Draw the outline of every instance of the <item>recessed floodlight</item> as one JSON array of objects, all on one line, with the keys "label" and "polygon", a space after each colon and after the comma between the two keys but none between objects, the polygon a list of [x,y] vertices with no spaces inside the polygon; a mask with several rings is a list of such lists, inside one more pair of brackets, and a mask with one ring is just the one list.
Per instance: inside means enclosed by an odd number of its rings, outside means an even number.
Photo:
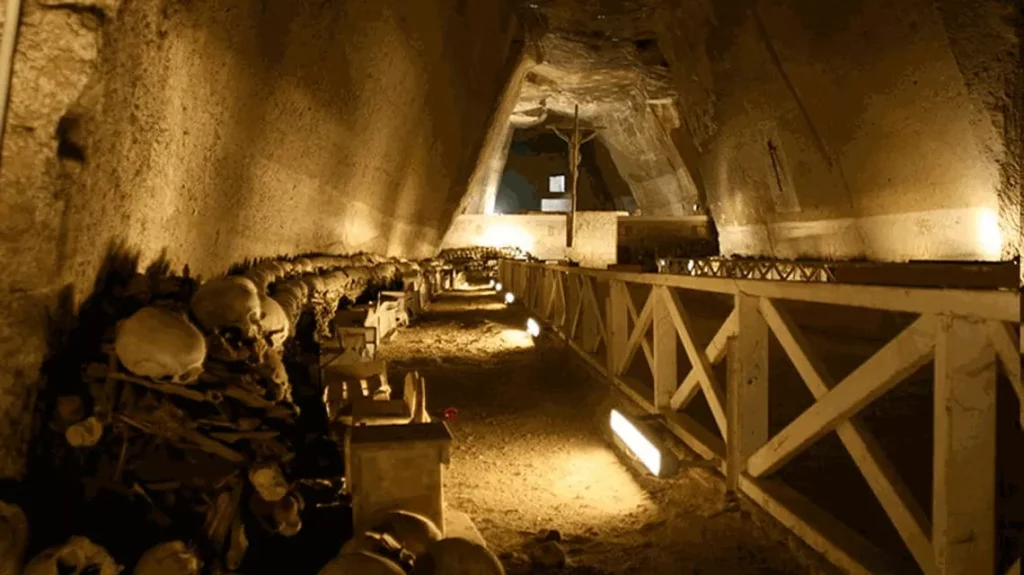
[{"label": "recessed floodlight", "polygon": [[610,415],[610,425],[618,445],[630,456],[641,463],[643,467],[653,475],[659,477],[666,477],[671,475],[679,469],[679,462],[675,454],[659,445],[654,438],[649,428],[633,420],[617,410],[613,409]]},{"label": "recessed floodlight", "polygon": [[501,291],[503,290],[503,284],[500,282],[495,282],[493,286],[495,290],[500,292]]},{"label": "recessed floodlight", "polygon": [[532,318],[527,319],[527,325],[526,330],[528,334],[535,338],[540,335],[540,326],[538,322]]},{"label": "recessed floodlight", "polygon": [[511,292],[506,292],[504,299],[505,303],[509,305],[513,304],[515,301],[515,297],[513,293]]}]

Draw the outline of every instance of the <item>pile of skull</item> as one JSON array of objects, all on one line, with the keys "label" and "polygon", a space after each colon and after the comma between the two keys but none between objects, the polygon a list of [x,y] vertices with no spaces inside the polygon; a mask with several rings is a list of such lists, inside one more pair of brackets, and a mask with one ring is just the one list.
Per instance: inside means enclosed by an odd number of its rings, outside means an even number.
[{"label": "pile of skull", "polygon": [[337,557],[332,560],[320,571],[321,575],[504,575],[504,570],[499,560],[483,545],[460,537],[443,537],[439,529],[427,518],[405,511],[393,511],[384,515],[369,528],[346,543]]},{"label": "pile of skull", "polygon": [[[244,525],[258,524],[275,536],[290,537],[300,532],[304,505],[297,481],[288,481],[288,465],[296,453],[288,438],[298,415],[285,365],[286,347],[291,345],[302,312],[312,311],[322,332],[344,297],[354,301],[368,291],[419,278],[439,265],[429,262],[421,264],[362,254],[349,257],[324,256],[260,262],[237,274],[201,283],[179,277],[170,296],[154,286],[167,279],[136,275],[129,290],[142,294],[110,331],[113,341],[102,345],[105,358],[99,353],[82,368],[81,393],[60,395],[54,402],[47,429],[65,442],[55,444],[55,459],[105,461],[92,481],[150,504],[153,523],[169,526],[185,517],[205,517],[200,546],[180,541],[161,542],[142,555],[133,569],[136,575],[196,575],[205,571],[225,573],[240,569],[249,544]],[[106,549],[81,535],[43,551],[23,565],[29,523],[19,507],[0,502],[0,575],[52,575],[65,572],[115,575],[123,569]],[[245,512],[257,521],[242,521]]]},{"label": "pile of skull", "polygon": [[496,277],[499,259],[525,260],[530,261],[534,259],[530,254],[517,247],[499,247],[477,246],[473,247],[453,248],[442,250],[438,257],[455,271],[454,285],[459,288],[466,287],[485,279]]},{"label": "pile of skull", "polygon": [[457,263],[473,261],[482,261],[502,259],[511,259],[526,260],[531,259],[530,254],[518,247],[504,247],[474,246],[473,247],[449,248],[441,251],[438,258],[448,262]]}]

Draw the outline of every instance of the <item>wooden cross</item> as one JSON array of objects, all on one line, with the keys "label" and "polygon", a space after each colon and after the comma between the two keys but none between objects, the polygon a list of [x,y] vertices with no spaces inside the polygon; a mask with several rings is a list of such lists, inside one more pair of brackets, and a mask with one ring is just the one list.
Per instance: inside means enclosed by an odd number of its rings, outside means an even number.
[{"label": "wooden cross", "polygon": [[581,145],[592,139],[597,135],[597,131],[591,131],[588,135],[581,137],[581,131],[579,127],[579,106],[575,105],[572,137],[564,135],[556,126],[552,128],[555,133],[569,145],[570,184],[571,204],[570,211],[567,217],[566,235],[566,247],[572,248],[574,244],[575,228],[575,216],[577,209],[577,188],[579,175],[580,149]]}]

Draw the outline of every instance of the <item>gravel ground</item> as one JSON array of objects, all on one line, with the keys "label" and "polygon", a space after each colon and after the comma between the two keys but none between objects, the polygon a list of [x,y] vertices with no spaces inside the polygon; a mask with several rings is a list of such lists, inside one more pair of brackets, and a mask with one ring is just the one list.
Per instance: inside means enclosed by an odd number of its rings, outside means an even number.
[{"label": "gravel ground", "polygon": [[[783,528],[747,502],[727,509],[721,481],[702,470],[687,471],[670,480],[657,480],[638,472],[610,447],[604,432],[613,398],[611,392],[558,339],[542,334],[536,343],[523,331],[527,313],[520,307],[506,308],[492,291],[469,291],[444,294],[414,326],[395,335],[381,350],[395,378],[409,369],[419,370],[427,379],[428,409],[435,414],[449,406],[458,409],[458,418],[450,423],[455,439],[445,482],[447,504],[469,515],[512,575],[531,573],[601,574],[773,574],[832,573],[838,572]],[[564,567],[550,567],[561,562],[563,552],[568,561]]]}]

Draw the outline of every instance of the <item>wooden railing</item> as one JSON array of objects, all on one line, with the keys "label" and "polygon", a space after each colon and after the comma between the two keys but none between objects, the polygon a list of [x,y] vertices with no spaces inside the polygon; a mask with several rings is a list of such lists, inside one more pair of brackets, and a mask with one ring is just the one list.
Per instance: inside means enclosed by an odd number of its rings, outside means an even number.
[{"label": "wooden railing", "polygon": [[[988,574],[996,572],[996,387],[999,371],[1009,380],[1022,404],[1020,316],[1017,292],[940,290],[704,278],[662,274],[641,274],[502,261],[498,278],[534,315],[560,335],[585,360],[644,411],[659,415],[665,426],[703,458],[715,461],[729,488],[745,494],[842,569],[851,573],[905,573],[907,568],[771,474],[834,430],[924,574]],[[930,362],[934,361],[934,422],[932,501],[930,520],[876,440],[858,420],[858,412]],[[916,314],[916,319],[848,375],[837,382],[787,309],[792,301]],[[769,333],[773,333],[816,402],[771,437],[769,433],[768,364]],[[682,304],[687,289],[732,298],[732,310],[706,346],[698,342],[694,310]],[[681,411],[700,393],[704,395],[717,430],[709,429]],[[682,347],[691,369],[680,379],[678,349]],[[645,359],[650,370],[629,369],[638,353]],[[727,361],[725,382],[716,377],[715,365]]]}]

